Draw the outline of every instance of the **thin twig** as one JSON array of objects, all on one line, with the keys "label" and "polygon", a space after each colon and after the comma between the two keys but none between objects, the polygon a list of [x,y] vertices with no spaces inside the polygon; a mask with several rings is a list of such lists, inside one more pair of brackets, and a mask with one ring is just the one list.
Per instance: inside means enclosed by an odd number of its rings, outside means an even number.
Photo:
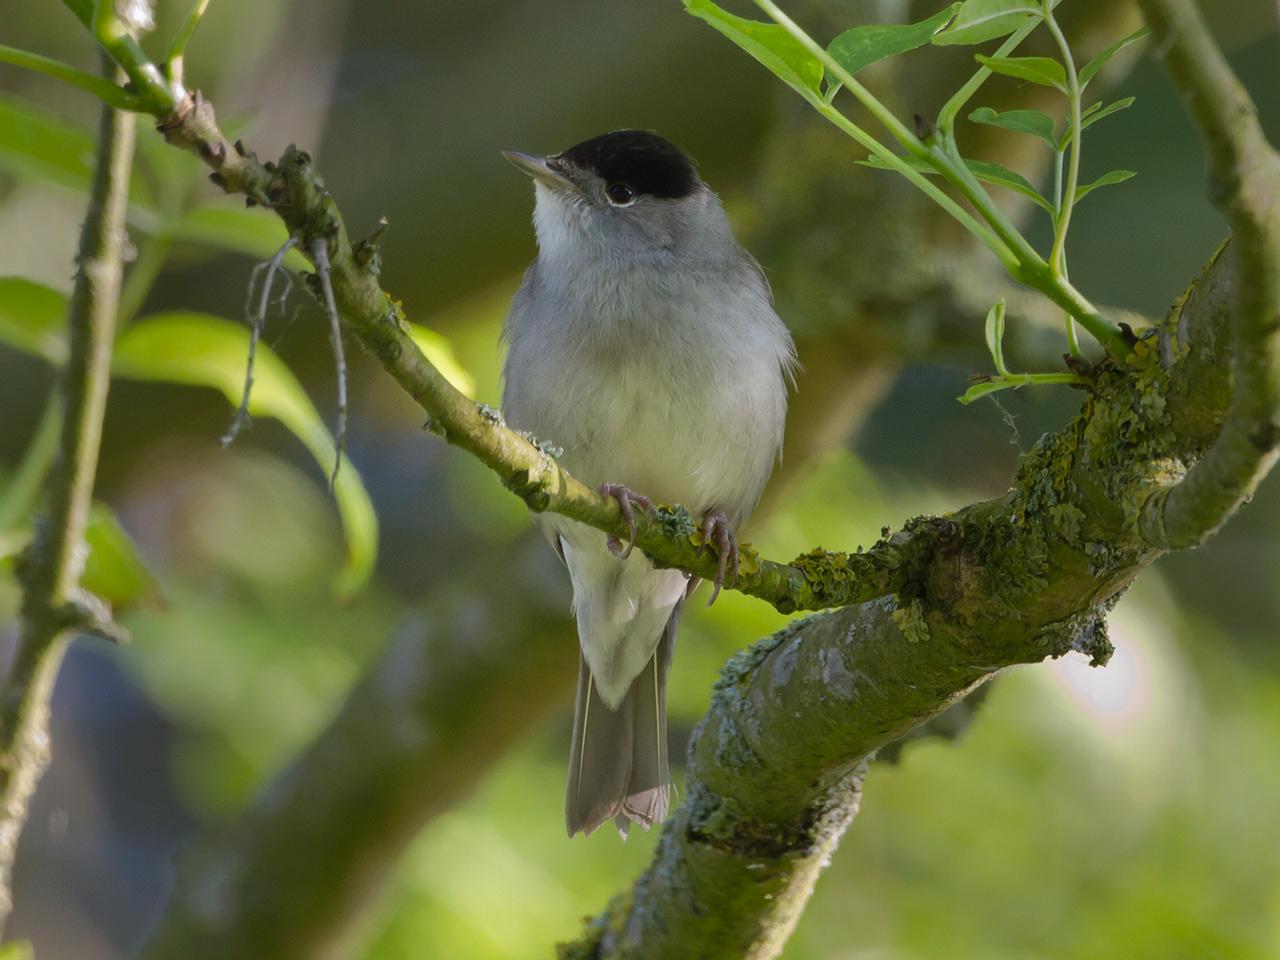
[{"label": "thin twig", "polygon": [[[314,238],[319,223],[329,244],[318,246],[327,268],[319,271],[323,297],[332,301],[331,324],[338,317],[337,304],[352,332],[419,404],[445,440],[469,452],[504,478],[505,485],[533,510],[554,512],[619,537],[628,531],[617,504],[571,476],[558,461],[456,388],[428,361],[412,337],[400,304],[381,288],[373,263],[361,263],[354,254],[339,207],[325,188],[308,153],[290,146],[275,163],[262,163],[245,145],[232,143],[218,127],[213,106],[200,95],[154,82],[161,74],[139,46],[104,41],[104,47],[126,71],[134,85],[147,93],[146,110],[159,121],[157,128],[169,143],[192,152],[214,170],[210,179],[228,193],[239,193],[273,209],[293,234]],[[905,556],[888,540],[858,555],[822,554],[840,571],[836,576],[814,579],[811,555],[801,564],[777,563],[747,550],[736,590],[764,600],[784,612],[831,607],[873,598],[911,581],[918,556]],[[692,517],[680,506],[656,518],[637,519],[637,546],[655,563],[709,579],[719,565],[714,550],[693,544],[684,530],[692,531]],[[64,0],[84,23],[91,24],[89,0]],[[341,433],[345,434],[345,377],[341,378]],[[1083,299],[1068,289],[1060,295],[1082,309]],[[344,435],[337,444],[339,455],[346,444]],[[314,259],[311,242],[304,251]],[[921,177],[922,189],[933,189]]]},{"label": "thin twig", "polygon": [[[271,301],[271,293],[275,276],[289,251],[296,245],[296,239],[291,235],[267,263],[257,265],[251,275],[246,303],[246,311],[250,325],[250,338],[247,357],[245,379],[241,399],[228,430],[221,439],[222,446],[226,447],[232,444],[242,430],[250,425],[249,407],[253,382],[256,352]],[[252,300],[257,278],[265,270],[257,310],[250,310],[249,305]],[[286,282],[284,291],[275,302],[282,307],[293,282],[285,273]]]},{"label": "thin twig", "polygon": [[331,490],[335,486],[345,448],[347,428],[347,369],[341,333],[341,323],[332,287],[331,270],[326,239],[318,238],[312,242],[312,260],[316,267],[316,274],[322,290],[324,304],[329,321],[331,342],[335,362],[337,385],[337,421],[335,431],[335,461],[330,480]]},{"label": "thin twig", "polygon": [[[0,702],[0,926],[12,908],[9,879],[18,838],[27,815],[27,803],[49,759],[48,728],[49,700],[67,642],[74,632],[87,629],[98,635],[111,632],[101,616],[82,616],[79,579],[83,562],[83,544],[101,440],[123,265],[126,207],[134,139],[134,115],[104,105],[95,175],[89,207],[81,234],[76,277],[69,312],[69,353],[63,381],[64,398],[59,452],[49,483],[48,510],[18,566],[23,589],[20,624],[20,645]],[[113,78],[117,71],[110,67],[104,76]]]}]

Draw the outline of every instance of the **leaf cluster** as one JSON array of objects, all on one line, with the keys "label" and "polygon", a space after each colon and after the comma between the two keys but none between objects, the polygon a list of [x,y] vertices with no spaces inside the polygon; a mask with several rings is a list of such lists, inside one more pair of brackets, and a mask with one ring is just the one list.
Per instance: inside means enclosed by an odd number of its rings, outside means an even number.
[{"label": "leaf cluster", "polygon": [[[1060,0],[966,0],[954,2],[916,23],[860,24],[846,29],[824,46],[812,38],[771,0],[755,0],[772,22],[755,21],[726,12],[712,0],[685,0],[686,10],[724,34],[805,98],[817,111],[867,149],[862,165],[896,172],[911,181],[991,249],[1015,280],[1032,286],[1063,308],[1070,356],[1082,357],[1074,326],[1079,322],[1118,358],[1129,351],[1121,330],[1101,316],[1069,282],[1066,261],[1066,239],[1074,206],[1097,189],[1122,183],[1135,175],[1131,170],[1111,170],[1085,183],[1079,180],[1083,135],[1091,126],[1132,106],[1133,97],[1083,106],[1082,96],[1089,83],[1116,55],[1148,35],[1144,28],[1114,42],[1079,69],[1053,13]],[[964,156],[957,141],[956,119],[992,75],[1056,90],[1066,98],[1066,119],[1061,125],[1045,111],[1029,108],[1000,111],[983,105],[968,110],[969,121],[1040,139],[1053,155],[1053,187],[1048,196],[1022,175],[998,163]],[[858,78],[871,65],[928,46],[979,46],[998,42],[993,53],[975,52],[976,73],[946,103],[933,123],[917,120],[914,132],[901,122]],[[1049,215],[1055,232],[1051,250],[1042,255],[992,202],[986,187],[1012,191]],[[1002,357],[997,360],[998,376],[966,395],[966,399],[1025,383],[1077,383],[1076,373],[1006,376]],[[884,128],[899,151],[849,118],[836,104],[841,91],[848,91]],[[1058,56],[1015,56],[1015,49],[1036,29],[1047,29],[1057,46]],[[999,329],[1003,331],[1004,307],[999,306]]]}]

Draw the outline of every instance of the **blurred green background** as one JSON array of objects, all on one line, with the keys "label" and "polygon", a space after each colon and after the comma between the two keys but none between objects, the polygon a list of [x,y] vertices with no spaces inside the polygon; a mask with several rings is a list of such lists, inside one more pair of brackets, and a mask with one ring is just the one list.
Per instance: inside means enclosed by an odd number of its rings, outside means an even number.
[{"label": "blurred green background", "polygon": [[[319,468],[289,431],[263,417],[228,450],[219,446],[231,409],[215,391],[121,379],[113,385],[97,493],[138,544],[158,586],[122,614],[137,640],[124,650],[77,640],[54,695],[54,761],[39,790],[18,857],[12,935],[31,938],[41,960],[132,957],[162,906],[177,849],[200,830],[233,817],[273,773],[323,727],[361,671],[391,638],[414,634],[430,591],[479,559],[526,554],[528,516],[483,469],[421,430],[421,415],[371,360],[353,357],[350,450],[382,525],[375,577],[352,603],[334,596],[344,534]],[[1032,960],[1036,958],[1274,959],[1280,951],[1280,490],[1274,480],[1208,548],[1160,562],[1115,610],[1116,658],[1100,671],[1072,658],[1001,677],[963,740],[910,745],[897,764],[874,767],[859,815],[784,954],[788,960]],[[483,401],[500,398],[498,327],[533,246],[529,184],[498,157],[499,148],[551,151],[621,125],[657,129],[686,148],[733,210],[752,207],[760,149],[786,93],[756,65],[670,0],[473,0],[466,4],[385,0],[375,4],[215,0],[188,57],[188,74],[268,157],[292,141],[311,149],[357,235],[388,214],[383,280],[416,321],[443,335]],[[565,840],[560,812],[571,697],[567,683],[553,721],[528,731],[467,801],[428,825],[349,950],[366,959],[542,957],[629,882],[649,859],[655,835]],[[1075,395],[1050,391],[964,408],[955,403],[971,365],[941,357],[900,370],[857,430],[805,465],[749,535],[769,555],[870,543],[883,525],[1003,492],[1019,450],[1072,412]],[[1200,146],[1155,61],[1145,56],[1121,86],[1138,104],[1090,140],[1089,163],[1139,170],[1139,178],[1084,207],[1072,236],[1072,281],[1096,299],[1159,316],[1221,239],[1225,227],[1205,200]],[[0,271],[68,291],[83,193],[39,179],[0,147]],[[726,656],[783,622],[766,606],[731,593],[687,617],[671,681],[672,756],[679,756]],[[188,309],[239,320],[251,270],[274,236],[264,218],[256,257],[185,238],[173,241],[142,312]],[[1205,3],[1274,136],[1280,135],[1277,6],[1263,0]],[[49,364],[0,344],[0,480],[21,461],[54,380]],[[297,291],[265,336],[331,423],[333,382],[323,318]],[[60,4],[10,0],[0,40],[90,66],[94,56],[79,27]],[[173,210],[231,208],[191,161],[170,160],[143,124],[138,174]],[[92,131],[95,111],[85,96],[4,67],[0,97]],[[892,0],[821,3],[847,23],[895,19],[904,7]],[[17,598],[11,576],[0,575],[0,643],[11,656]],[[503,568],[494,561],[490,603],[502,603]],[[182,10],[162,0],[160,22],[171,28]],[[848,177],[887,176],[850,165]]]}]

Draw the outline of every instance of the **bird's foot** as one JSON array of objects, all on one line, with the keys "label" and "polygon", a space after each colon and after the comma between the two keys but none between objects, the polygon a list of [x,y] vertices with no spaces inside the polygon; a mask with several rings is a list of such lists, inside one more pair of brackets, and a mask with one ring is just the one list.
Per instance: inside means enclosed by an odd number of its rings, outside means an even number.
[{"label": "bird's foot", "polygon": [[624,550],[619,539],[610,533],[607,543],[610,552],[620,560],[629,557],[636,543],[637,532],[634,508],[638,507],[647,514],[653,514],[652,503],[648,498],[633,491],[621,484],[603,483],[598,489],[601,496],[610,497],[616,500],[629,531],[629,541]]},{"label": "bird's foot", "polygon": [[718,556],[717,572],[713,580],[713,590],[707,606],[711,606],[717,598],[721,589],[726,583],[726,573],[728,577],[728,584],[731,588],[736,584],[739,573],[739,549],[732,527],[725,513],[720,510],[710,510],[704,515],[701,527],[703,542],[712,546]]}]

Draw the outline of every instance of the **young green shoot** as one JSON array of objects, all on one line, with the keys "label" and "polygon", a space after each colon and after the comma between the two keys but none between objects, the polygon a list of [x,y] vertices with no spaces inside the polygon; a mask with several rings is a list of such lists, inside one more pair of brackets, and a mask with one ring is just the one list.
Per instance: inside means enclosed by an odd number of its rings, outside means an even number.
[{"label": "young green shoot", "polygon": [[[1068,42],[1052,13],[1059,0],[963,0],[915,23],[855,25],[823,48],[772,0],[753,0],[771,23],[730,15],[711,0],[684,0],[686,10],[720,31],[796,90],[818,113],[868,150],[866,165],[892,170],[910,180],[989,248],[1013,278],[1037,290],[1064,310],[1069,354],[1077,360],[1082,354],[1074,325],[1079,322],[1116,360],[1127,356],[1132,347],[1125,330],[1105,318],[1068,280],[1066,241],[1075,204],[1093,189],[1129,178],[1131,171],[1114,171],[1081,186],[1081,133],[1094,121],[1128,107],[1132,98],[1083,109],[1082,96],[1089,80],[1118,52],[1146,34],[1143,30],[1114,43],[1078,71]],[[987,107],[974,109],[971,119],[1040,137],[1054,153],[1052,199],[1044,197],[1029,180],[998,164],[965,159],[958,146],[955,127],[959,114],[995,73],[1057,89],[1066,97],[1069,116],[1060,137],[1052,117],[1032,109],[999,114]],[[992,56],[977,55],[978,69],[945,103],[934,124],[918,123],[914,132],[854,76],[867,65],[928,45],[974,45],[1000,41]],[[994,202],[984,184],[1016,191],[1047,211],[1053,222],[1053,238],[1047,255],[1042,255]],[[980,386],[983,392],[1035,383],[1080,383],[1078,374],[1012,374],[998,367],[998,378]],[[840,90],[847,90],[888,133],[887,142],[850,120],[835,103]],[[1061,59],[1011,55],[1042,24],[1050,35]],[[961,202],[928,179],[941,176]]]},{"label": "young green shoot", "polygon": [[984,334],[986,343],[996,371],[996,376],[978,375],[966,393],[957,398],[962,404],[969,404],[978,399],[1008,389],[1018,389],[1026,385],[1061,384],[1086,384],[1085,380],[1073,371],[1035,374],[1015,374],[1008,370],[1003,353],[1006,305],[1003,299],[991,307],[986,319]]},{"label": "young green shoot", "polygon": [[[1063,278],[1067,276],[1065,243],[1077,194],[1079,177],[1082,136],[1078,133],[1071,138],[1064,192],[1061,184],[1062,152],[1058,152],[1055,158],[1055,199],[1054,236],[1049,265],[1054,274]],[[1044,22],[1060,53],[1066,76],[1070,130],[1082,131],[1081,100],[1081,86],[1070,47],[1052,12],[1050,0],[1044,0]],[[1065,317],[1065,326],[1071,355],[1078,358],[1083,356],[1076,333],[1074,320],[1068,312]]]},{"label": "young green shoot", "polygon": [[164,71],[171,81],[181,84],[183,80],[184,57],[186,48],[194,35],[205,13],[209,0],[195,0],[170,44],[164,59]]}]

